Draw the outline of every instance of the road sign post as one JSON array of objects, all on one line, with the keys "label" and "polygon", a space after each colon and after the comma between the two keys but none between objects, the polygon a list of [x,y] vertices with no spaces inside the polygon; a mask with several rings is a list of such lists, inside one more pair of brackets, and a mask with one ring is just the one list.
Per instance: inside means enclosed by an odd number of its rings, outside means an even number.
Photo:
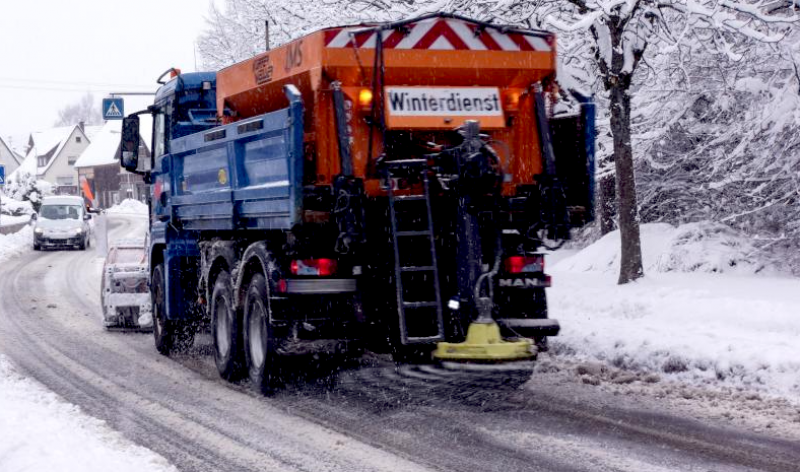
[{"label": "road sign post", "polygon": [[108,121],[109,120],[122,120],[124,117],[124,102],[123,98],[120,98],[104,98],[102,101],[102,105],[103,119]]}]

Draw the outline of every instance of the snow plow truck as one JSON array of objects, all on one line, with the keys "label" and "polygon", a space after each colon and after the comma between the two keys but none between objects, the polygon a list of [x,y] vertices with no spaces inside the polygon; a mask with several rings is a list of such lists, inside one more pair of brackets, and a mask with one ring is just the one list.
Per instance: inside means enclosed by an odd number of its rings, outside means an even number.
[{"label": "snow plow truck", "polygon": [[[545,288],[551,285],[541,249],[568,237],[570,227],[591,220],[593,200],[594,109],[590,100],[556,89],[556,38],[549,33],[481,22],[450,14],[433,14],[404,21],[326,28],[214,73],[183,73],[173,68],[162,75],[153,106],[124,118],[120,163],[126,170],[143,174],[151,189],[149,260],[156,349],[167,355],[199,320],[209,324],[217,370],[226,380],[248,375],[256,388],[266,393],[278,384],[280,367],[287,357],[329,353],[359,356],[363,349],[392,354],[397,362],[453,361],[498,363],[532,359],[560,329],[557,321],[548,318]],[[152,156],[139,152],[139,114],[153,115]],[[564,99],[576,105],[568,115],[552,116],[553,105]]]}]

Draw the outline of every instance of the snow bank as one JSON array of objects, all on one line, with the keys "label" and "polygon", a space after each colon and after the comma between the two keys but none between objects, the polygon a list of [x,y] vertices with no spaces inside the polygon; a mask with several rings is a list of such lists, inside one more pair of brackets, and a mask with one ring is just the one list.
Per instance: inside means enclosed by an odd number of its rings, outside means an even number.
[{"label": "snow bank", "polygon": [[34,211],[30,201],[20,201],[3,195],[0,199],[0,226],[7,226],[22,223],[26,223],[30,221],[31,215]]},{"label": "snow bank", "polygon": [[31,226],[27,226],[17,232],[7,235],[0,234],[0,262],[4,261],[13,256],[32,250],[33,238],[33,230]]},{"label": "snow bank", "polygon": [[148,206],[140,201],[132,199],[124,199],[121,203],[110,208],[106,210],[109,213],[129,213],[147,215],[148,213]]},{"label": "snow bank", "polygon": [[0,215],[0,226],[10,226],[17,225],[21,223],[28,223],[31,219],[30,215],[11,216],[3,214],[4,215]]},{"label": "snow bank", "polygon": [[645,372],[657,372],[670,378],[699,383],[719,383],[800,399],[800,279],[753,275],[763,267],[750,256],[748,242],[711,224],[688,225],[677,228],[658,224],[642,226],[642,243],[647,276],[637,282],[621,286],[616,284],[619,255],[618,236],[609,235],[583,250],[562,260],[550,269],[555,284],[549,292],[550,316],[561,321],[562,334],[553,340],[555,352],[575,355],[579,358],[606,362],[620,368]]},{"label": "snow bank", "polygon": [[[685,272],[730,273],[746,274],[763,273],[775,274],[777,270],[768,263],[761,261],[756,257],[758,250],[746,237],[724,225],[710,222],[700,222],[682,225],[677,227],[664,223],[645,224],[640,226],[642,245],[643,264],[646,273]],[[575,272],[593,272],[618,273],[620,256],[620,235],[618,230],[606,235],[593,244],[561,263],[560,269]]]},{"label": "snow bank", "polygon": [[134,445],[112,430],[103,422],[82,414],[78,407],[65,403],[62,399],[39,384],[19,375],[4,357],[0,356],[0,470],[7,472],[35,470],[50,470],[64,472],[105,472],[110,471],[129,472],[147,471],[160,472],[177,470],[162,457],[144,448]]},{"label": "snow bank", "polygon": [[10,215],[14,216],[27,215],[31,215],[34,211],[30,201],[21,201],[5,196],[3,196],[0,202],[0,210],[3,215]]}]

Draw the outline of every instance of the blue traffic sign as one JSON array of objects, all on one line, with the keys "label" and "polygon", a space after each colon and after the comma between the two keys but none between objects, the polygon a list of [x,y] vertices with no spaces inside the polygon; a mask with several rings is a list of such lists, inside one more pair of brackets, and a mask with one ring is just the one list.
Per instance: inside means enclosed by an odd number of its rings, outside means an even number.
[{"label": "blue traffic sign", "polygon": [[5,167],[2,165],[0,165],[0,186],[6,185],[5,184]]},{"label": "blue traffic sign", "polygon": [[103,120],[120,120],[124,118],[124,102],[123,98],[105,98],[102,100],[102,104]]}]

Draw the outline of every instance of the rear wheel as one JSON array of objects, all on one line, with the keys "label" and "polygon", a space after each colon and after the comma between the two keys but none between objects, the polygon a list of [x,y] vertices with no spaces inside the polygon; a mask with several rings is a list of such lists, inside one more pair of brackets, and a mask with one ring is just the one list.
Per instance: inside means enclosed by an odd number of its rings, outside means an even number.
[{"label": "rear wheel", "polygon": [[245,329],[244,337],[246,358],[249,376],[254,389],[264,395],[273,392],[277,384],[278,372],[275,350],[275,338],[270,321],[270,309],[268,288],[266,279],[263,274],[258,273],[251,279],[246,296],[244,321]]},{"label": "rear wheel", "polygon": [[158,264],[153,271],[151,283],[152,291],[151,290],[153,321],[153,331],[156,350],[163,355],[169,355],[175,340],[175,327],[174,323],[166,319],[165,300],[165,290],[164,268],[163,264]]},{"label": "rear wheel", "polygon": [[242,369],[241,328],[239,316],[234,309],[233,289],[230,274],[226,271],[222,271],[217,277],[213,288],[211,300],[211,328],[213,340],[215,362],[220,376],[227,380],[234,380],[239,377]]},{"label": "rear wheel", "polygon": [[[529,291],[523,292],[515,298],[508,296],[500,297],[499,303],[501,307],[500,318],[517,319],[548,319],[547,300],[546,293],[544,288],[536,288]],[[540,353],[548,350],[548,336],[531,336]],[[519,334],[513,330],[503,328],[500,333],[505,337],[525,337],[527,333]]]},{"label": "rear wheel", "polygon": [[[544,288],[535,290],[533,300],[533,318],[542,319],[547,319],[548,317],[546,293]],[[545,352],[549,350],[548,341],[548,337],[544,336],[534,337],[534,342],[539,352]]]}]

